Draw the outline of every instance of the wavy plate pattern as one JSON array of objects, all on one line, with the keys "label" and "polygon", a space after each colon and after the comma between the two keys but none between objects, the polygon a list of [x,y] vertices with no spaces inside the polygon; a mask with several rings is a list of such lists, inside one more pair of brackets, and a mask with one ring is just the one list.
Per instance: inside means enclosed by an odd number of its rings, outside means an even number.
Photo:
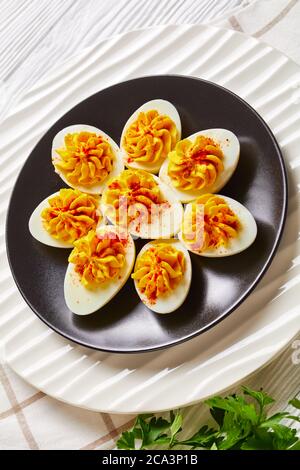
[{"label": "wavy plate pattern", "polygon": [[[30,91],[2,125],[1,141],[0,188],[1,199],[0,212],[1,223],[0,270],[1,297],[0,338],[5,344],[6,360],[16,372],[36,387],[59,399],[78,406],[106,412],[130,413],[162,410],[187,405],[219,392],[237,382],[268,362],[298,333],[300,321],[300,311],[298,306],[300,279],[299,223],[300,217],[299,191],[300,179],[300,72],[298,66],[270,47],[238,33],[206,26],[194,26],[160,27],[128,33],[100,43],[89,49]],[[12,280],[6,258],[4,240],[4,227],[6,210],[14,181],[21,166],[32,148],[44,132],[67,110],[94,92],[123,80],[143,75],[168,73],[191,75],[211,80],[232,90],[251,104],[266,120],[275,134],[284,153],[289,177],[289,209],[285,231],[279,250],[266,276],[249,298],[231,315],[211,330],[188,342],[163,351],[132,355],[122,355],[97,352],[73,344],[46,327],[31,311],[23,301]]]}]

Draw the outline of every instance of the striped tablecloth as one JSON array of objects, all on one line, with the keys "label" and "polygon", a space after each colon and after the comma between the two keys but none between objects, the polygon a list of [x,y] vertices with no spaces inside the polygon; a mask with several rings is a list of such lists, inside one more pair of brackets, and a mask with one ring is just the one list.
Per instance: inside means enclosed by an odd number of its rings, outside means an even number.
[{"label": "striped tablecloth", "polygon": [[[50,2],[43,0],[1,0],[0,36],[0,118],[4,118],[7,113],[29,88],[53,67],[57,68],[63,61],[99,40],[121,32],[157,24],[194,23],[209,22],[237,30],[259,38],[282,51],[300,64],[300,0],[294,0],[200,0],[114,0],[108,1],[86,0],[54,0]],[[0,365],[0,449],[109,449],[115,447],[115,441],[120,432],[128,428],[134,417],[127,415],[111,415],[82,410],[57,401],[34,389],[17,376],[3,361]],[[254,388],[262,387],[277,399],[276,408],[283,408],[291,397],[300,391],[300,336],[273,362],[247,380],[246,384]],[[185,421],[184,427],[190,435],[206,417],[207,409],[200,404],[184,410]],[[0,346],[2,341],[1,329],[1,311],[0,316]]]}]

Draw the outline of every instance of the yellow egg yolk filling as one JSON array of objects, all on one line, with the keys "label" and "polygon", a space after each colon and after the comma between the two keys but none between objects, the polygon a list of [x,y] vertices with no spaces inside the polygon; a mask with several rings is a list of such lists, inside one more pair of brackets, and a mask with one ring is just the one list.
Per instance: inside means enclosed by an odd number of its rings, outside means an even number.
[{"label": "yellow egg yolk filling", "polygon": [[61,189],[57,195],[48,199],[49,207],[45,208],[41,213],[42,222],[44,227],[53,238],[69,243],[73,243],[74,241],[87,234],[89,230],[96,228],[101,216],[98,210],[99,200],[99,196],[85,194],[78,190],[68,189]]},{"label": "yellow egg yolk filling", "polygon": [[107,232],[103,235],[99,235],[92,229],[87,235],[78,240],[74,244],[74,248],[69,257],[69,262],[75,264],[75,270],[79,275],[81,279],[81,283],[87,288],[98,287],[107,281],[111,281],[117,278],[125,264],[125,256],[127,239],[120,238],[115,232]]},{"label": "yellow egg yolk filling", "polygon": [[90,187],[97,184],[102,183],[112,170],[114,158],[114,152],[109,142],[100,135],[89,132],[81,132],[66,135],[64,141],[65,147],[55,150],[59,157],[53,159],[53,163],[57,171],[62,173],[70,185],[74,185]]},{"label": "yellow egg yolk filling", "polygon": [[109,182],[108,187],[103,196],[103,201],[107,207],[107,215],[111,217],[119,225],[125,225],[130,223],[142,215],[146,215],[146,219],[149,224],[152,213],[155,207],[165,202],[162,196],[159,186],[152,175],[142,170],[133,170],[129,169],[123,171],[120,175]]},{"label": "yellow egg yolk filling", "polygon": [[199,190],[207,187],[208,188],[214,184],[218,175],[223,171],[223,153],[219,145],[210,138],[203,136],[198,136],[193,143],[187,138],[178,142],[174,150],[169,153],[168,174],[174,187],[183,190]]},{"label": "yellow egg yolk filling", "polygon": [[139,113],[138,117],[128,128],[123,138],[122,145],[127,154],[127,158],[129,163],[133,161],[141,163],[156,163],[165,159],[170,151],[173,149],[178,139],[178,132],[175,123],[166,115],[159,114],[157,110],[151,110],[149,111]]},{"label": "yellow egg yolk filling", "polygon": [[144,294],[151,303],[155,302],[157,298],[170,292],[176,287],[183,277],[185,269],[185,261],[184,254],[169,244],[162,242],[163,243],[158,243],[147,249],[143,254],[139,256],[136,263],[134,272],[131,277],[136,280],[138,288],[142,294]]},{"label": "yellow egg yolk filling", "polygon": [[[238,233],[241,228],[241,224],[236,214],[230,208],[226,202],[222,197],[212,194],[205,194],[192,203],[192,209],[187,222],[185,219],[183,226],[183,238],[186,243],[190,245],[191,249],[198,251],[204,251],[207,249],[217,248],[221,246],[227,246],[230,240],[237,237]],[[202,216],[198,217],[201,211]]]}]

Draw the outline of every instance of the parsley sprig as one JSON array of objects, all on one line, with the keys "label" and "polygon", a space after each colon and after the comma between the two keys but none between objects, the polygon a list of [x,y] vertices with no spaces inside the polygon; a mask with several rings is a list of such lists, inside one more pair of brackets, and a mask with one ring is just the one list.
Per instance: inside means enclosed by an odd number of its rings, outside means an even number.
[{"label": "parsley sprig", "polygon": [[[242,387],[242,395],[218,396],[209,399],[205,402],[209,407],[210,413],[215,423],[214,427],[207,425],[202,426],[195,434],[185,440],[180,440],[180,434],[182,430],[183,418],[181,413],[171,411],[169,419],[161,417],[156,417],[152,414],[139,415],[136,420],[131,430],[123,432],[117,442],[117,448],[122,449],[144,449],[155,448],[169,449],[180,446],[184,448],[214,450],[300,450],[300,440],[297,436],[297,431],[282,422],[300,421],[300,417],[293,415],[286,411],[276,413],[272,415],[267,416],[267,407],[275,401],[263,391],[256,391],[246,387]],[[300,399],[294,398],[288,403],[295,408],[300,410]]]}]

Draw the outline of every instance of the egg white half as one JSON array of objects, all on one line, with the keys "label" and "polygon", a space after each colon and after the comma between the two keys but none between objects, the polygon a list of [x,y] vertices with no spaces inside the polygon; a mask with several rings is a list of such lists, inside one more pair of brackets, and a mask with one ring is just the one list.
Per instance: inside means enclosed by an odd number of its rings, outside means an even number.
[{"label": "egg white half", "polygon": [[[237,254],[245,250],[255,241],[257,234],[257,225],[253,216],[247,208],[237,201],[227,196],[219,195],[219,197],[223,198],[230,208],[236,215],[241,223],[241,228],[238,233],[237,237],[229,239],[227,246],[223,246],[208,249],[202,252],[194,251],[190,248],[189,244],[184,241],[181,230],[178,235],[178,237],[185,246],[191,251],[200,256],[207,257],[225,257]],[[192,203],[186,205],[184,218],[191,216]]]},{"label": "egg white half", "polygon": [[167,115],[175,123],[178,133],[178,140],[182,139],[181,138],[181,122],[180,117],[177,110],[173,104],[168,101],[161,99],[156,99],[145,103],[140,107],[130,116],[125,125],[122,132],[120,143],[121,154],[124,162],[125,166],[132,168],[145,170],[151,173],[158,173],[160,168],[162,164],[162,160],[154,163],[137,162],[133,161],[128,163],[128,158],[127,154],[125,150],[122,146],[123,138],[128,128],[138,117],[141,112],[146,112],[152,110],[157,110],[160,114]]},{"label": "egg white half", "polygon": [[[80,280],[80,276],[75,270],[75,265],[69,262],[64,282],[64,295],[67,306],[74,314],[81,315],[88,315],[100,309],[106,304],[117,294],[127,281],[132,271],[135,259],[135,245],[132,238],[128,233],[128,240],[126,248],[125,260],[125,264],[121,270],[117,278],[111,280],[104,283],[98,287],[91,290],[84,287]],[[104,226],[96,232],[100,233],[114,231],[118,233],[118,228],[111,226]]]},{"label": "egg white half", "polygon": [[[136,290],[142,302],[151,310],[157,313],[164,314],[170,313],[178,309],[184,302],[188,294],[190,288],[192,276],[192,269],[190,257],[188,250],[185,247],[178,239],[171,239],[167,242],[178,250],[182,251],[184,253],[185,261],[185,269],[182,280],[177,285],[171,292],[161,296],[156,299],[155,303],[150,303],[148,299],[138,288],[137,281],[134,280]],[[156,240],[150,242],[143,246],[138,255],[136,260],[148,249],[152,246],[162,241],[166,242],[166,240]]]},{"label": "egg white half", "polygon": [[[49,207],[49,199],[57,196],[60,192],[56,192],[46,198],[36,207],[31,216],[29,220],[29,230],[31,234],[35,239],[44,244],[52,247],[63,248],[73,248],[73,244],[56,239],[50,235],[50,234],[44,227],[42,220],[41,214],[43,210]],[[98,225],[101,226],[106,224],[106,219],[103,215]],[[100,201],[98,210],[101,215]]]},{"label": "egg white half", "polygon": [[96,184],[92,186],[72,185],[68,181],[62,171],[55,169],[55,171],[67,185],[74,188],[86,193],[93,194],[101,194],[110,178],[115,177],[124,169],[124,165],[121,156],[119,147],[111,137],[101,130],[93,126],[82,124],[68,126],[57,133],[53,140],[52,147],[52,161],[57,161],[61,158],[55,150],[65,147],[64,139],[67,134],[71,134],[81,132],[86,132],[95,133],[104,137],[108,142],[111,146],[114,152],[114,158],[112,171],[109,174],[101,183]]},{"label": "egg white half", "polygon": [[[165,208],[157,214],[154,214],[150,224],[142,224],[138,227],[134,227],[134,224],[130,225],[129,230],[132,235],[144,239],[148,239],[169,238],[175,235],[179,232],[183,218],[183,207],[176,197],[172,188],[169,187],[165,184],[156,176],[152,175],[159,186],[163,197],[168,203],[168,207]],[[110,218],[106,204],[102,202],[101,207],[102,212],[113,225],[116,222]]]},{"label": "egg white half", "polygon": [[174,190],[179,200],[184,203],[190,202],[203,194],[210,193],[215,193],[224,187],[236,169],[239,160],[240,150],[240,144],[235,134],[229,130],[223,129],[206,129],[195,133],[186,138],[194,142],[197,136],[201,135],[213,139],[220,146],[224,156],[223,160],[224,169],[217,177],[215,183],[209,187],[198,190],[189,190],[185,191],[174,187],[171,179],[168,174],[168,165],[169,161],[167,157],[162,166],[159,173],[159,177]]}]

